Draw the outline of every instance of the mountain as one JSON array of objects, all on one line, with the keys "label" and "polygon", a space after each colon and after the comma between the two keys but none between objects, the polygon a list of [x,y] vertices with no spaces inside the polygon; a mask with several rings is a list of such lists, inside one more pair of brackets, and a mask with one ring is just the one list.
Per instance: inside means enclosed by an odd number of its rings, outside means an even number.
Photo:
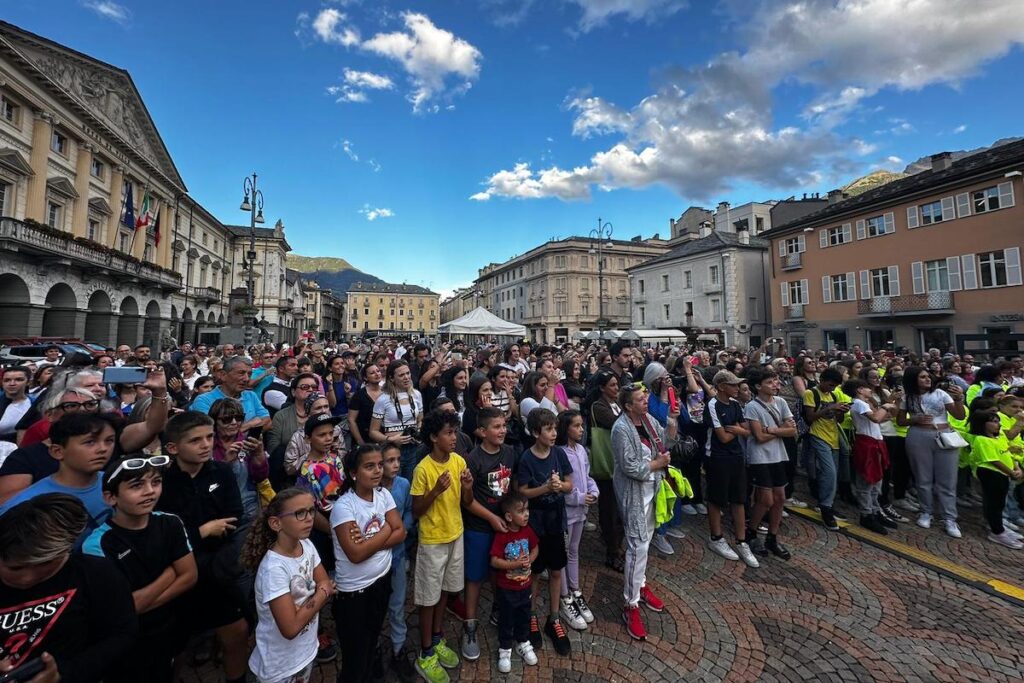
[{"label": "mountain", "polygon": [[348,290],[351,285],[357,282],[374,283],[383,283],[384,281],[373,275],[365,273],[355,268],[344,259],[331,257],[308,257],[292,253],[287,255],[287,267],[298,271],[319,284],[321,288],[329,289],[337,296],[343,296]]},{"label": "mountain", "polygon": [[[976,148],[971,150],[960,150],[951,152],[952,161],[955,162],[965,157],[985,151],[992,148],[1019,141],[1024,138],[1018,137],[1001,138],[989,146]],[[931,155],[920,158],[911,163],[904,169],[904,173],[908,175],[914,174],[931,169]]]},{"label": "mountain", "polygon": [[881,185],[906,177],[906,173],[899,173],[882,170],[877,170],[852,181],[842,188],[843,192],[850,196],[855,196],[876,188]]}]

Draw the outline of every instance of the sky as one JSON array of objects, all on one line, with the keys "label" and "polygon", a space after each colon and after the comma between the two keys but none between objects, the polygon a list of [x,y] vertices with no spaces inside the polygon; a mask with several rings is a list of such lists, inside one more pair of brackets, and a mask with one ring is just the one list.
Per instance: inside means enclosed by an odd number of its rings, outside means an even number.
[{"label": "sky", "polygon": [[900,170],[914,159],[942,151],[976,148],[1020,133],[1022,51],[1024,17],[1020,0],[200,0],[0,0],[0,18],[129,71],[192,196],[226,223],[245,223],[239,208],[244,176],[257,172],[269,226],[280,217],[296,254],[338,257],[388,281],[423,285],[442,293],[470,284],[486,263],[503,261],[551,239],[588,233],[600,220],[612,223],[616,239],[668,234],[668,221],[692,205],[742,204],[830,190],[874,169]]}]

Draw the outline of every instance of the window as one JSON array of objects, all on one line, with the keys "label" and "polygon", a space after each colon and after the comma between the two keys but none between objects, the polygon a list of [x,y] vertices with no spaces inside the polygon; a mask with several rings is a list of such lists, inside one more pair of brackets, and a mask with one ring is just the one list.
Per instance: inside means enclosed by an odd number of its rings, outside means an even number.
[{"label": "window", "polygon": [[563,301],[557,301],[555,304],[555,311],[556,315],[561,316],[565,316],[567,313],[567,302]]},{"label": "window", "polygon": [[639,314],[639,325],[642,327],[646,325],[645,307],[641,306],[638,310]]},{"label": "window", "polygon": [[5,120],[13,124],[17,125],[19,121],[20,108],[5,96],[0,96],[0,115]]},{"label": "window", "polygon": [[124,253],[129,253],[130,243],[131,237],[131,233],[127,231],[121,231],[119,237],[119,250]]},{"label": "window", "polygon": [[758,301],[757,297],[748,297],[748,315],[751,321],[759,321],[759,312]]},{"label": "window", "polygon": [[[144,248],[143,261],[146,262],[152,262],[152,254],[153,246],[147,243]],[[202,279],[201,286],[205,286],[205,266],[201,275]]]},{"label": "window", "polygon": [[669,277],[666,273],[661,276],[661,292],[669,292]]},{"label": "window", "polygon": [[5,183],[0,183],[0,217],[7,215],[7,204],[10,185]]},{"label": "window", "polygon": [[100,232],[100,223],[97,219],[89,218],[88,221],[88,225],[87,236],[89,240],[98,241]]},{"label": "window", "polygon": [[800,234],[800,236],[789,238],[784,241],[783,248],[783,255],[802,253],[806,250],[806,244],[804,236]]},{"label": "window", "polygon": [[982,288],[989,287],[1007,286],[1008,282],[1005,253],[1001,250],[999,251],[982,253],[978,255],[979,262],[980,278]]},{"label": "window", "polygon": [[643,279],[639,279],[641,280],[638,280],[638,291],[640,295],[644,295],[645,293],[645,282]]},{"label": "window", "polygon": [[57,229],[61,229],[61,217],[62,205],[52,202],[48,202],[47,209],[47,225],[52,228]]},{"label": "window", "polygon": [[[880,268],[878,269],[873,269],[869,271],[871,294],[874,297],[887,297],[891,295],[889,272],[889,268]],[[879,347],[868,347],[874,349]]]},{"label": "window", "polygon": [[663,317],[666,322],[670,319],[670,304],[664,304],[663,307]]},{"label": "window", "polygon": [[618,282],[618,293],[621,294],[625,294],[626,292],[626,283],[623,279]]},{"label": "window", "polygon": [[759,234],[764,231],[764,217],[755,217],[755,234]]},{"label": "window", "polygon": [[618,259],[618,266],[620,270],[624,270],[626,267],[626,260],[623,256]]},{"label": "window", "polygon": [[733,223],[734,229],[737,232],[745,230],[749,230],[749,223],[748,219],[741,219]]},{"label": "window", "polygon": [[823,237],[820,247],[827,247],[838,246],[852,241],[852,230],[850,224],[843,224],[843,225],[830,228],[823,232]]},{"label": "window", "polygon": [[693,315],[693,302],[689,301],[684,303],[685,309],[684,311],[687,318],[691,318]]},{"label": "window", "polygon": [[929,225],[943,221],[942,209],[942,205],[941,201],[936,201],[920,206],[921,222],[922,225]]},{"label": "window", "polygon": [[566,292],[567,280],[565,277],[556,278],[556,286],[555,288],[556,292],[564,293]]},{"label": "window", "polygon": [[809,303],[808,297],[807,284],[807,280],[800,280],[783,283],[786,287],[786,292],[788,296],[789,305],[805,305]]},{"label": "window", "polygon": [[1001,208],[1000,203],[998,187],[991,187],[971,193],[972,194],[974,213],[981,213],[994,210]]},{"label": "window", "polygon": [[590,285],[590,281],[588,277],[583,277],[580,281],[580,288],[581,292],[585,293],[589,293]]},{"label": "window", "polygon": [[581,311],[582,315],[589,315],[589,303],[581,303]]},{"label": "window", "polygon": [[208,237],[207,233],[203,232],[201,234],[201,242],[203,246],[206,246],[208,242]]},{"label": "window", "polygon": [[566,266],[566,255],[557,255],[555,258],[555,267],[564,269]]},{"label": "window", "polygon": [[826,351],[839,350],[846,350],[847,346],[847,333],[845,329],[840,329],[836,330],[824,330],[824,343]]},{"label": "window", "polygon": [[829,289],[831,296],[831,300],[835,302],[847,301],[853,299],[852,290],[852,278],[848,278],[848,274],[842,274],[829,277]]},{"label": "window", "polygon": [[709,279],[710,284],[719,284],[719,265],[710,265],[708,269]]},{"label": "window", "polygon": [[950,291],[948,265],[945,259],[931,261],[925,262],[926,288],[926,292],[945,291]]},{"label": "window", "polygon": [[709,320],[712,322],[717,322],[721,320],[721,300],[718,298],[711,298],[709,301],[710,309]]},{"label": "window", "polygon": [[881,350],[892,349],[894,345],[894,331],[891,329],[868,329],[866,332],[866,348],[876,350]]},{"label": "window", "polygon": [[67,154],[68,141],[66,137],[57,131],[53,131],[51,137],[51,150],[66,156]]},{"label": "window", "polygon": [[94,157],[91,162],[90,168],[90,172],[92,176],[102,180],[105,174],[105,163],[100,159]]},{"label": "window", "polygon": [[585,254],[580,256],[580,267],[584,269],[589,268],[589,256]]},{"label": "window", "polygon": [[685,270],[683,273],[684,289],[692,289],[692,270]]},{"label": "window", "polygon": [[866,220],[867,236],[870,237],[876,237],[886,234],[885,221],[883,216],[876,216]]}]

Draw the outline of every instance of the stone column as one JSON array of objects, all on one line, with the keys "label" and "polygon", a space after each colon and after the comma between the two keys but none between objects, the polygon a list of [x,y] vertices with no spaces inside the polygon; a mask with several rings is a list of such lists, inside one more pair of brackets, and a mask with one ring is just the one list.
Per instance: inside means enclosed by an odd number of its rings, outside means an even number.
[{"label": "stone column", "polygon": [[173,242],[174,234],[173,230],[175,218],[174,203],[169,202],[161,208],[160,215],[160,223],[161,229],[160,242],[157,246],[156,257],[156,264],[164,268],[170,268],[172,263],[171,250],[171,246]]},{"label": "stone column", "polygon": [[89,180],[91,173],[91,165],[94,147],[87,143],[79,143],[74,187],[78,197],[74,203],[72,217],[72,234],[76,237],[84,237],[88,234],[87,230],[89,191]]},{"label": "stone column", "polygon": [[107,221],[106,243],[109,248],[116,248],[118,243],[119,223],[121,217],[122,197],[122,189],[124,178],[124,168],[116,164],[112,169],[111,177],[110,181],[111,185],[110,189],[109,202],[111,209],[111,215]]},{"label": "stone column", "polygon": [[47,165],[51,140],[53,118],[47,113],[36,111],[33,119],[32,140],[30,163],[33,174],[28,180],[26,209],[25,214],[26,218],[40,222],[45,222],[46,212],[46,186],[48,175]]}]

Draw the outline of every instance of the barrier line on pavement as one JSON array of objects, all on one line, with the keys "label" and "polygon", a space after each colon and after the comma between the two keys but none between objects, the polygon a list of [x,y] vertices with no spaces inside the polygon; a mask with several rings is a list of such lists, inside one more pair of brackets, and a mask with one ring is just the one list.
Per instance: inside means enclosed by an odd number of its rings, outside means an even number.
[{"label": "barrier line on pavement", "polygon": [[[880,535],[846,521],[838,521],[841,533],[892,553],[902,558],[1020,606],[1024,606],[1024,588],[998,579],[886,536]],[[821,523],[821,515],[810,508],[798,508],[786,506],[787,511],[812,522]]]}]

